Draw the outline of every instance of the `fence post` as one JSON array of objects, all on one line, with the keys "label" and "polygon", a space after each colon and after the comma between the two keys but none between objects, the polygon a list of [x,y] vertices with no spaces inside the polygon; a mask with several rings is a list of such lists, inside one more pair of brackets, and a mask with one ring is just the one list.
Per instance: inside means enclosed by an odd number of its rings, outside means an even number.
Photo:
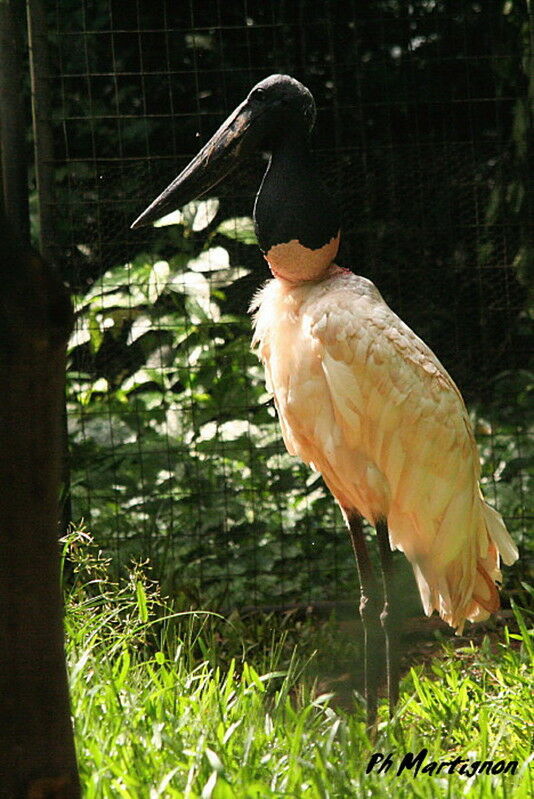
[{"label": "fence post", "polygon": [[41,257],[26,248],[18,246],[0,212],[0,371],[3,383],[0,402],[0,797],[46,797],[50,799],[76,799],[80,796],[71,721],[63,636],[63,614],[57,533],[57,508],[62,456],[61,414],[64,397],[66,343],[72,326],[72,309],[64,288]]},{"label": "fence post", "polygon": [[23,63],[22,57],[23,45],[24,6],[17,0],[1,0],[0,5],[0,136],[2,193],[6,214],[12,227],[17,233],[19,240],[25,243],[29,243],[29,216],[26,131],[27,125],[24,104],[24,94],[22,89]]},{"label": "fence post", "polygon": [[[27,18],[32,107],[32,116],[34,147],[34,158],[40,222],[39,243],[41,253],[49,264],[53,266],[55,260],[53,251],[55,238],[54,209],[55,192],[53,163],[54,153],[50,83],[50,71],[47,32],[46,12],[41,0],[27,0]],[[60,523],[62,534],[66,533],[72,518],[70,486],[70,471],[68,445],[68,423],[66,407],[63,408],[63,434],[62,487],[60,503]]]},{"label": "fence post", "polygon": [[53,160],[54,153],[51,108],[50,79],[46,15],[42,0],[27,0],[28,44],[29,50],[34,148],[35,170],[39,209],[40,231],[40,252],[49,263],[53,264],[54,218],[54,183]]}]

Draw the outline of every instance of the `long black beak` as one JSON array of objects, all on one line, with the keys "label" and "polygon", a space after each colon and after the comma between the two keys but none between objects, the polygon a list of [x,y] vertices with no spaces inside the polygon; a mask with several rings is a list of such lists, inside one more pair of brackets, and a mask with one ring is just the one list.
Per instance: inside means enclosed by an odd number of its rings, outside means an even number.
[{"label": "long black beak", "polygon": [[168,213],[201,196],[217,184],[236,167],[241,157],[257,149],[263,133],[266,107],[255,109],[248,98],[232,113],[184,170],[162,192],[131,225],[132,230],[152,223]]}]

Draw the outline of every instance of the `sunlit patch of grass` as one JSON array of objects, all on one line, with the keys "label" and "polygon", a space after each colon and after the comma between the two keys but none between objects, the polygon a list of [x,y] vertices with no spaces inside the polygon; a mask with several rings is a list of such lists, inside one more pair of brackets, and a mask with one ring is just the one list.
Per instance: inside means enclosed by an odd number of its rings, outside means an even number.
[{"label": "sunlit patch of grass", "polygon": [[[81,775],[86,797],[183,797],[187,799],[266,799],[284,797],[327,799],[388,795],[414,797],[526,797],[532,795],[533,781],[528,766],[532,733],[532,642],[522,614],[516,609],[520,632],[508,632],[496,647],[453,649],[449,644],[429,667],[413,667],[403,681],[400,702],[391,723],[382,704],[376,743],[371,743],[365,730],[363,707],[356,697],[352,711],[337,709],[332,694],[319,694],[312,677],[318,657],[316,649],[327,642],[332,662],[337,658],[336,639],[326,623],[319,632],[307,621],[292,626],[290,617],[257,624],[255,632],[264,641],[256,645],[239,617],[228,620],[214,614],[174,612],[139,566],[121,586],[109,580],[105,563],[78,534],[68,544],[75,567],[68,592],[66,617],[72,700]],[[423,762],[463,760],[518,761],[516,774],[461,774],[397,772],[405,753],[429,750]],[[392,765],[387,771],[365,773],[372,752],[392,754]]]}]

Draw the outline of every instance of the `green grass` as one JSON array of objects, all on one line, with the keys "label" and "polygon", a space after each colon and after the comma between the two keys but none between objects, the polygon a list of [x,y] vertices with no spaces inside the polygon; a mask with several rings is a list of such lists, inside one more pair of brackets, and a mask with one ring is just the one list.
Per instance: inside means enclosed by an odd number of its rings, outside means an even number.
[{"label": "green grass", "polygon": [[[120,586],[109,580],[105,563],[78,533],[68,543],[75,570],[67,598],[67,646],[80,771],[86,797],[184,797],[188,799],[265,799],[283,797],[326,799],[373,796],[428,797],[530,797],[534,787],[529,763],[532,732],[532,643],[521,614],[517,610],[518,632],[505,631],[503,642],[454,650],[450,644],[427,667],[417,666],[403,680],[400,701],[393,721],[388,723],[384,704],[381,708],[377,741],[371,744],[365,732],[363,708],[355,697],[352,709],[342,709],[333,693],[321,694],[313,678],[322,662],[345,658],[347,641],[333,621],[322,625],[270,617],[251,626],[238,618],[227,620],[212,614],[172,612],[140,568],[133,568],[129,581]],[[462,776],[457,774],[396,773],[405,752],[418,753],[423,747],[429,751],[424,764],[461,757],[471,761],[518,760],[516,774]],[[392,753],[393,765],[387,773],[364,773],[372,752]]]}]

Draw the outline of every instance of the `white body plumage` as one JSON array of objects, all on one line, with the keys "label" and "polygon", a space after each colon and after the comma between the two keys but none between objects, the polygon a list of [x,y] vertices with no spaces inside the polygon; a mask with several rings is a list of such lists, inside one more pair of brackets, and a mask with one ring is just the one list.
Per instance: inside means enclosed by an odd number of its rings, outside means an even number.
[{"label": "white body plumage", "polygon": [[479,490],[479,458],[468,415],[458,388],[431,350],[385,303],[372,282],[331,264],[321,280],[294,283],[279,278],[269,281],[253,300],[255,332],[253,343],[265,367],[268,387],[274,397],[287,450],[318,470],[342,508],[355,509],[372,524],[387,517],[391,547],[402,550],[412,564],[426,614],[430,615],[435,608],[446,622],[461,632],[465,619],[481,621],[498,608],[499,553],[507,565],[517,559],[517,551],[499,514],[485,503]]}]

